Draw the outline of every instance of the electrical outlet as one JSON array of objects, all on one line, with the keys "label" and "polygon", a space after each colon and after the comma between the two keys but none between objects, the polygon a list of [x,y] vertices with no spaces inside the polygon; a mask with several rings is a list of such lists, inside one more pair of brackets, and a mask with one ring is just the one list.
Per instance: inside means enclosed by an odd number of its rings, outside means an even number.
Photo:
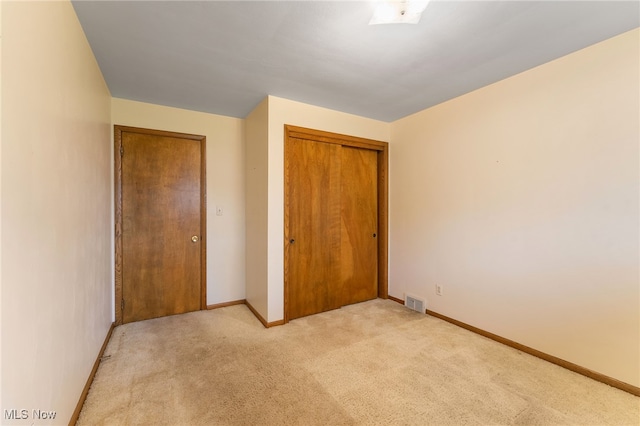
[{"label": "electrical outlet", "polygon": [[436,284],[436,295],[441,296],[443,295],[443,286],[440,284]]}]

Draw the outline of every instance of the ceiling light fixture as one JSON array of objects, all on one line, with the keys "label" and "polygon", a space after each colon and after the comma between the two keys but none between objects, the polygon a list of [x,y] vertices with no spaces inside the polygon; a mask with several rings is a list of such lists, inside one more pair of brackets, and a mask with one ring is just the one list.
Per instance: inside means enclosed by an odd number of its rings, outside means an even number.
[{"label": "ceiling light fixture", "polygon": [[422,13],[427,7],[429,0],[382,0],[376,2],[374,14],[368,25],[387,24],[397,23],[418,24]]}]

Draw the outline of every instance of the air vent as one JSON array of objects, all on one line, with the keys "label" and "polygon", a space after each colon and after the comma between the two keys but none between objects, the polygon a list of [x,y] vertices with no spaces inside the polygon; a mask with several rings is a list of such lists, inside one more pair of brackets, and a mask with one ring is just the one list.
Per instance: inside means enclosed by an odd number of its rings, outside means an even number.
[{"label": "air vent", "polygon": [[420,298],[414,296],[406,295],[405,296],[405,306],[414,311],[424,314],[426,313],[426,301]]}]

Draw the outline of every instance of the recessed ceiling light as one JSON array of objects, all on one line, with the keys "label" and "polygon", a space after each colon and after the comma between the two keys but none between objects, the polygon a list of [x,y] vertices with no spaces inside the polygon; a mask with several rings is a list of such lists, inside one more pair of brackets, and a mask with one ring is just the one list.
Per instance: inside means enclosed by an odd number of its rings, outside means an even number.
[{"label": "recessed ceiling light", "polygon": [[383,0],[375,2],[375,7],[374,14],[368,25],[400,23],[415,24],[419,22],[422,13],[428,5],[429,0]]}]

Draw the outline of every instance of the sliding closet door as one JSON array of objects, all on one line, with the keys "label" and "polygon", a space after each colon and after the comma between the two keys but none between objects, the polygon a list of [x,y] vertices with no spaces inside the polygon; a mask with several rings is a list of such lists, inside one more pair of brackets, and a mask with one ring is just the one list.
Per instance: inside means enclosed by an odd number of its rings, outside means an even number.
[{"label": "sliding closet door", "polygon": [[342,294],[341,299],[343,305],[356,303],[376,298],[378,293],[378,262],[377,228],[378,224],[377,187],[377,152],[372,150],[341,146],[341,254],[340,259],[341,269]]},{"label": "sliding closet door", "polygon": [[314,142],[297,139],[289,139],[287,148],[289,168],[288,215],[289,234],[288,248],[289,264],[288,278],[289,318],[292,319],[341,307],[340,256],[340,238],[341,234],[340,221],[340,146],[335,144]]},{"label": "sliding closet door", "polygon": [[379,174],[378,151],[367,147],[348,145],[349,140],[333,140],[329,141],[288,137],[286,141],[286,151],[285,234],[285,285],[287,320],[309,315],[376,298],[379,293],[379,246],[378,241],[379,213]]}]

